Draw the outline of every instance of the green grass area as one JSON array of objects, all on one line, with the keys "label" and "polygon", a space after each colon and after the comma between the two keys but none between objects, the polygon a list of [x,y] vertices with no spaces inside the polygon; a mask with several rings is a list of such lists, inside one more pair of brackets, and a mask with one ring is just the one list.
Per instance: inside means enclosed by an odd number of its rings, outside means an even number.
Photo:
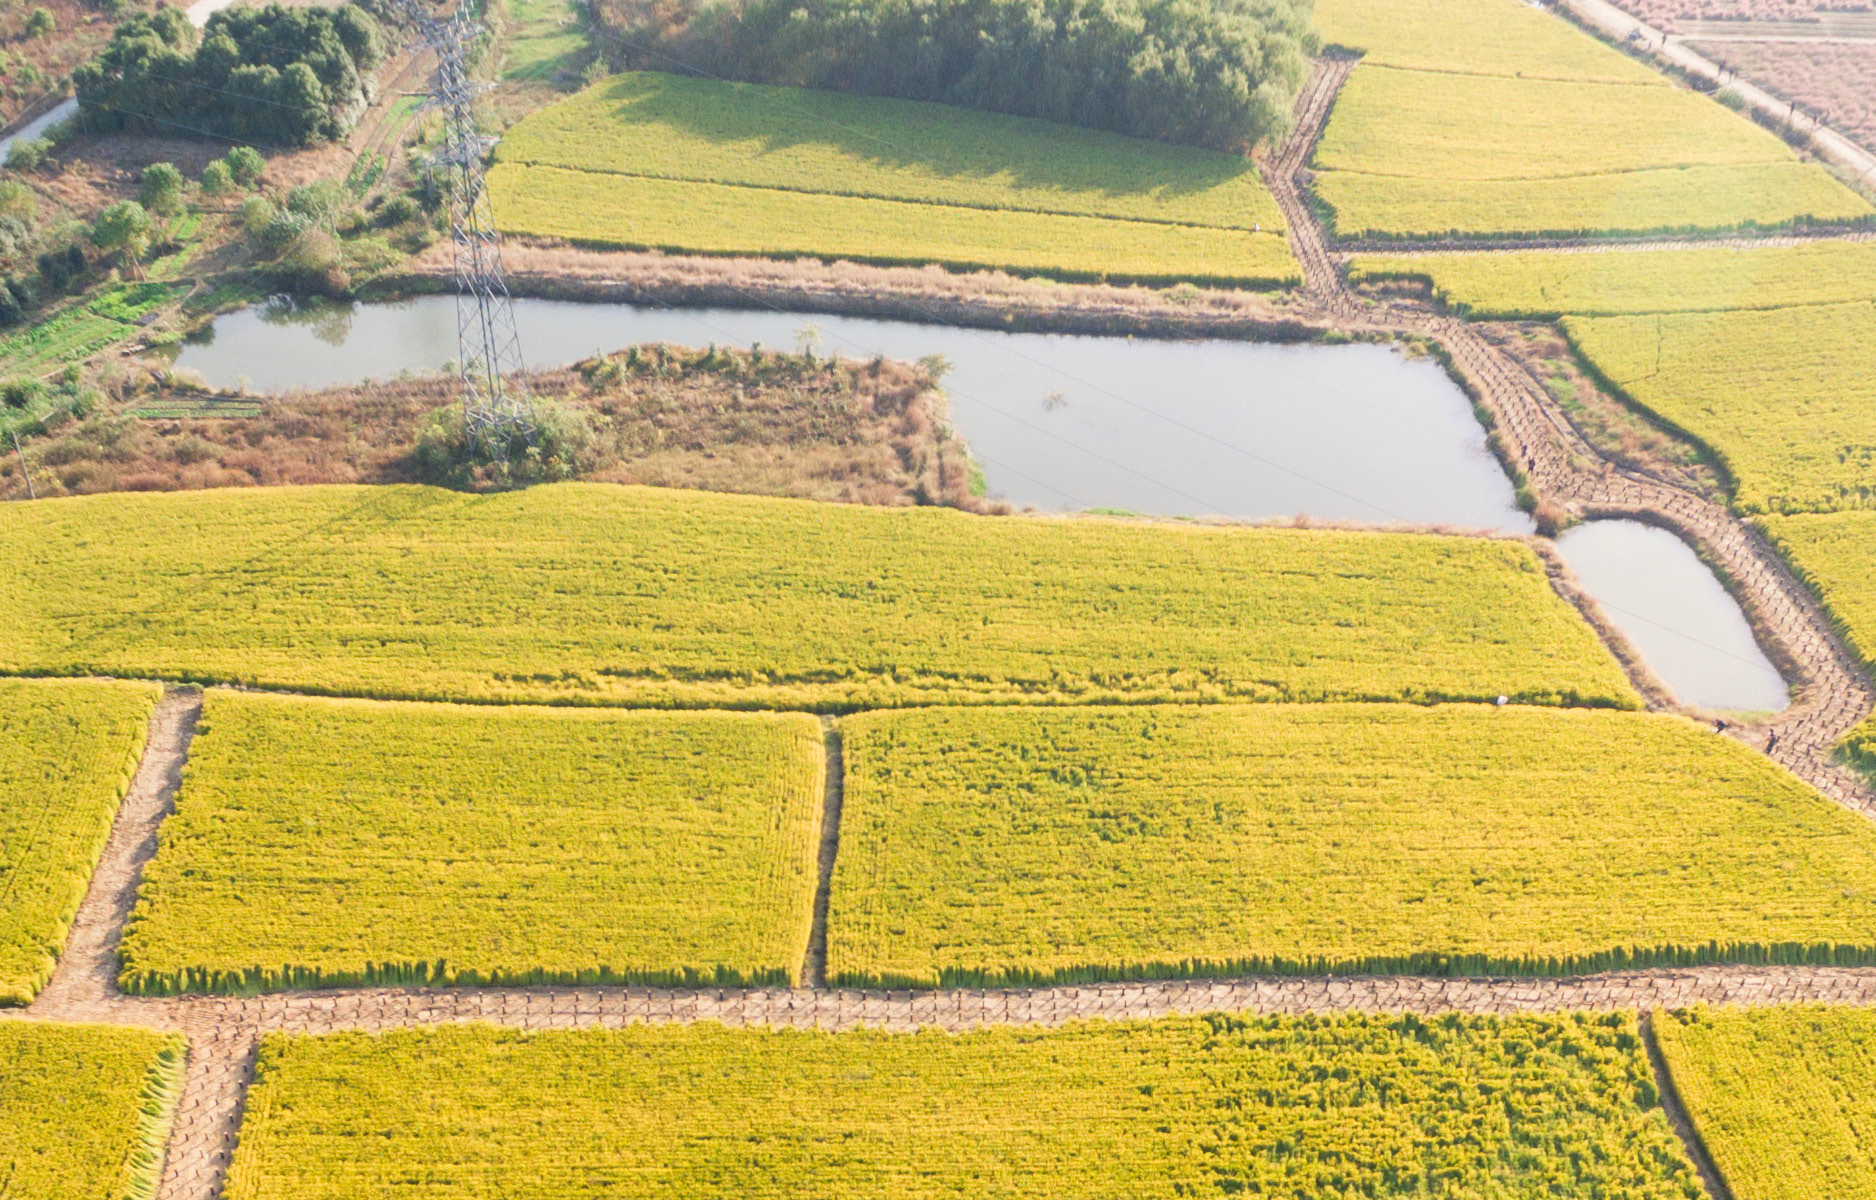
[{"label": "green grass area", "polygon": [[1593,1016],[1257,1018],[1214,1016],[1043,1029],[1001,1027],[958,1035],[771,1031],[703,1025],[532,1033],[473,1025],[311,1038],[265,1037],[228,1183],[228,1200],[583,1200],[596,1197],[774,1200],[797,1197],[1166,1199],[1224,1194],[1295,1198],[1410,1196],[1702,1200],[1704,1193],[1662,1114],[1631,1014]]},{"label": "green grass area", "polygon": [[1870,205],[1815,164],[1801,162],[1777,136],[1711,99],[1669,84],[1561,19],[1510,0],[1326,0],[1318,13],[1328,40],[1367,51],[1340,95],[1314,158],[1317,196],[1332,213],[1335,231],[1343,237],[1522,236],[1775,227],[1798,222],[1853,222],[1876,216]]},{"label": "green grass area", "polygon": [[123,986],[132,992],[163,993],[382,983],[444,984],[578,982],[798,983],[816,890],[824,768],[819,724],[807,714],[672,713],[392,704],[209,692],[174,814],[165,823],[123,940]]},{"label": "green grass area", "polygon": [[1807,241],[1794,245],[1759,248],[1720,246],[1683,249],[1594,253],[1541,251],[1355,256],[1350,269],[1351,282],[1416,277],[1429,282],[1442,302],[1484,319],[1554,319],[1561,316],[1614,316],[1665,313],[1734,311],[1876,300],[1876,242]]},{"label": "green grass area", "polygon": [[149,716],[161,691],[156,685],[74,681],[0,681],[0,1004],[26,1005],[49,979],[144,744]]},{"label": "green grass area", "polygon": [[1361,705],[1105,709],[948,709],[866,714],[843,720],[846,779],[840,850],[830,897],[828,978],[921,987],[1277,972],[1553,973],[1704,961],[1876,961],[1876,831],[1745,747],[1678,717],[1590,711]]},{"label": "green grass area", "polygon": [[[1755,523],[1772,541],[1822,603],[1865,668],[1876,667],[1876,511],[1865,510],[1833,513],[1758,517]],[[1845,737],[1842,748],[1851,761],[1876,778],[1876,717],[1866,721]]]},{"label": "green grass area", "polygon": [[112,1197],[146,1200],[155,1196],[170,1125],[181,1088],[185,1051],[184,1037],[133,1028],[20,1021],[0,1023],[0,1193],[12,1200],[73,1200]]},{"label": "green grass area", "polygon": [[1300,282],[1300,272],[1282,236],[1195,226],[925,204],[568,170],[553,167],[500,164],[489,174],[490,197],[505,231],[594,245],[727,255],[818,258],[884,264],[936,263],[959,270],[1002,269],[1080,280],[1109,279],[1161,283],[1184,281],[1224,286],[1273,287]]},{"label": "green grass area", "polygon": [[569,0],[507,0],[502,77],[510,81],[550,83],[573,70],[589,46],[588,39],[581,25],[578,7]]},{"label": "green grass area", "polygon": [[1713,1161],[1736,1200],[1876,1200],[1876,1096],[1869,1083],[1876,1075],[1876,1011],[1807,1005],[1756,1009],[1699,1010],[1659,1015],[1654,1028],[1683,1102]]},{"label": "green grass area", "polygon": [[1866,366],[1870,348],[1876,345],[1876,304],[1862,303],[1726,313],[1690,313],[1564,319],[1563,330],[1598,373],[1643,410],[1711,449],[1732,480],[1735,507],[1747,513],[1822,511],[1876,506],[1876,383]]},{"label": "green grass area", "polygon": [[1077,278],[1178,279],[1271,286],[1296,282],[1299,272],[1281,236],[1281,215],[1249,159],[1009,116],[910,101],[639,72],[613,77],[521,120],[504,136],[490,180],[495,212],[506,230],[585,242],[706,252],[938,263],[960,268],[994,267]]},{"label": "green grass area", "polygon": [[1639,703],[1612,656],[1549,581],[1533,551],[1516,541],[1383,533],[1161,525],[1092,519],[982,518],[943,508],[880,508],[598,484],[560,484],[483,497],[414,486],[281,488],[81,497],[14,506],[0,529],[0,612],[0,670],[179,678],[391,698],[840,709],[928,703],[1074,703],[1165,700],[1484,699],[1633,706]]}]

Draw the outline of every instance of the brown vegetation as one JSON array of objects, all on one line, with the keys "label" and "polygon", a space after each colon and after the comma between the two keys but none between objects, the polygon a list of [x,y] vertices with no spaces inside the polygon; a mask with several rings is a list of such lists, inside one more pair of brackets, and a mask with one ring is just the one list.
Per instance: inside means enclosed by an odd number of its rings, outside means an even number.
[{"label": "brown vegetation", "polygon": [[1719,42],[1690,43],[1693,47],[1718,64],[1823,120],[1826,124],[1870,148],[1876,148],[1876,44],[1808,42]]},{"label": "brown vegetation", "polygon": [[1814,19],[1823,12],[1867,12],[1871,6],[1868,0],[1615,0],[1618,6],[1656,28],[1674,32],[1678,21],[1690,20],[1785,21]]},{"label": "brown vegetation", "polygon": [[[115,21],[148,6],[142,3],[107,3],[102,0],[12,0],[0,5],[0,128],[10,125],[24,116],[35,116],[64,91],[65,81],[72,69],[108,41]],[[33,13],[41,8],[52,16],[52,30],[34,33]]]},{"label": "brown vegetation", "polygon": [[[572,475],[585,479],[886,505],[945,504],[977,510],[988,507],[971,494],[968,450],[948,432],[942,395],[924,369],[886,360],[863,362],[766,352],[694,351],[652,346],[529,376],[530,385],[561,444],[572,447]],[[453,377],[433,376],[274,397],[212,395],[183,388],[152,389],[149,376],[119,385],[120,402],[28,443],[29,465],[37,495],[292,484],[420,482],[424,475],[420,445],[437,437],[458,391]],[[27,492],[15,457],[0,462],[0,494],[16,499]]]}]

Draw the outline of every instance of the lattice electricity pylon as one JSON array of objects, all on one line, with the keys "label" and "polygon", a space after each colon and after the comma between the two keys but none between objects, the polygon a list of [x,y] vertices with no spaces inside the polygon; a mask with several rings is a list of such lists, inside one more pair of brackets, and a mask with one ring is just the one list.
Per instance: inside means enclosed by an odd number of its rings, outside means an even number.
[{"label": "lattice electricity pylon", "polygon": [[494,461],[504,461],[515,441],[536,442],[537,430],[531,397],[521,374],[523,362],[510,293],[505,282],[499,238],[488,206],[483,158],[493,141],[478,134],[472,100],[485,86],[467,77],[468,50],[484,27],[469,14],[469,0],[460,0],[453,15],[440,19],[431,15],[420,0],[404,0],[404,7],[419,28],[421,40],[438,54],[437,82],[427,105],[444,116],[444,145],[433,161],[447,171],[450,187],[459,346],[458,361],[463,387],[464,434]]}]

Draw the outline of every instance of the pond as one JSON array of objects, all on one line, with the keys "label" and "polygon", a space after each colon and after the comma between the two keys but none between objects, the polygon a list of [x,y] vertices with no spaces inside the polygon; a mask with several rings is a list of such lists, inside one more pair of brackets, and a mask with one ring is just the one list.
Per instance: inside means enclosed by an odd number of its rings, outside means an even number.
[{"label": "pond", "polygon": [[[1437,365],[1379,345],[1278,345],[1012,333],[813,314],[517,300],[516,318],[530,366],[560,365],[643,341],[797,350],[804,344],[853,358],[944,356],[953,423],[981,464],[990,493],[1015,505],[1053,511],[1107,509],[1154,515],[1256,519],[1306,515],[1331,520],[1423,523],[1524,532],[1531,529],[1464,396]],[[325,386],[443,368],[456,354],[454,298],[437,296],[396,303],[296,309],[268,304],[217,319],[207,343],[184,346],[177,361],[219,387],[241,384],[263,391]]]},{"label": "pond", "polygon": [[1789,705],[1786,683],[1760,649],[1740,608],[1696,554],[1671,532],[1635,521],[1594,521],[1566,531],[1555,543],[1567,562],[1655,672],[1683,703],[1711,709],[1776,712]]}]

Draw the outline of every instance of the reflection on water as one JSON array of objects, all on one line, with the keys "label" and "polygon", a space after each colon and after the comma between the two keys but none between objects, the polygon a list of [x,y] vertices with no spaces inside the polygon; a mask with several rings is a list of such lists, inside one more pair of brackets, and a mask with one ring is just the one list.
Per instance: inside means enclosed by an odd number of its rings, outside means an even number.
[{"label": "reflection on water", "polygon": [[[1019,505],[1051,510],[1105,508],[1148,514],[1264,518],[1298,515],[1373,522],[1399,521],[1529,531],[1530,523],[1513,505],[1513,489],[1489,452],[1466,399],[1437,366],[1379,346],[1271,345],[1008,333],[813,314],[518,300],[515,316],[530,365],[557,365],[643,341],[798,349],[803,342],[848,357],[945,358],[953,422],[982,464],[991,493]],[[457,354],[454,298],[442,295],[392,304],[320,307],[303,313],[277,304],[219,318],[211,343],[184,346],[177,363],[222,386],[242,383],[266,391],[313,387],[440,369]]]},{"label": "reflection on water", "polygon": [[1698,557],[1672,533],[1635,521],[1594,521],[1568,530],[1555,543],[1589,592],[1595,596],[1657,674],[1682,702],[1707,708],[1752,711],[1784,709],[1790,701],[1787,686],[1759,648],[1739,607]]}]

